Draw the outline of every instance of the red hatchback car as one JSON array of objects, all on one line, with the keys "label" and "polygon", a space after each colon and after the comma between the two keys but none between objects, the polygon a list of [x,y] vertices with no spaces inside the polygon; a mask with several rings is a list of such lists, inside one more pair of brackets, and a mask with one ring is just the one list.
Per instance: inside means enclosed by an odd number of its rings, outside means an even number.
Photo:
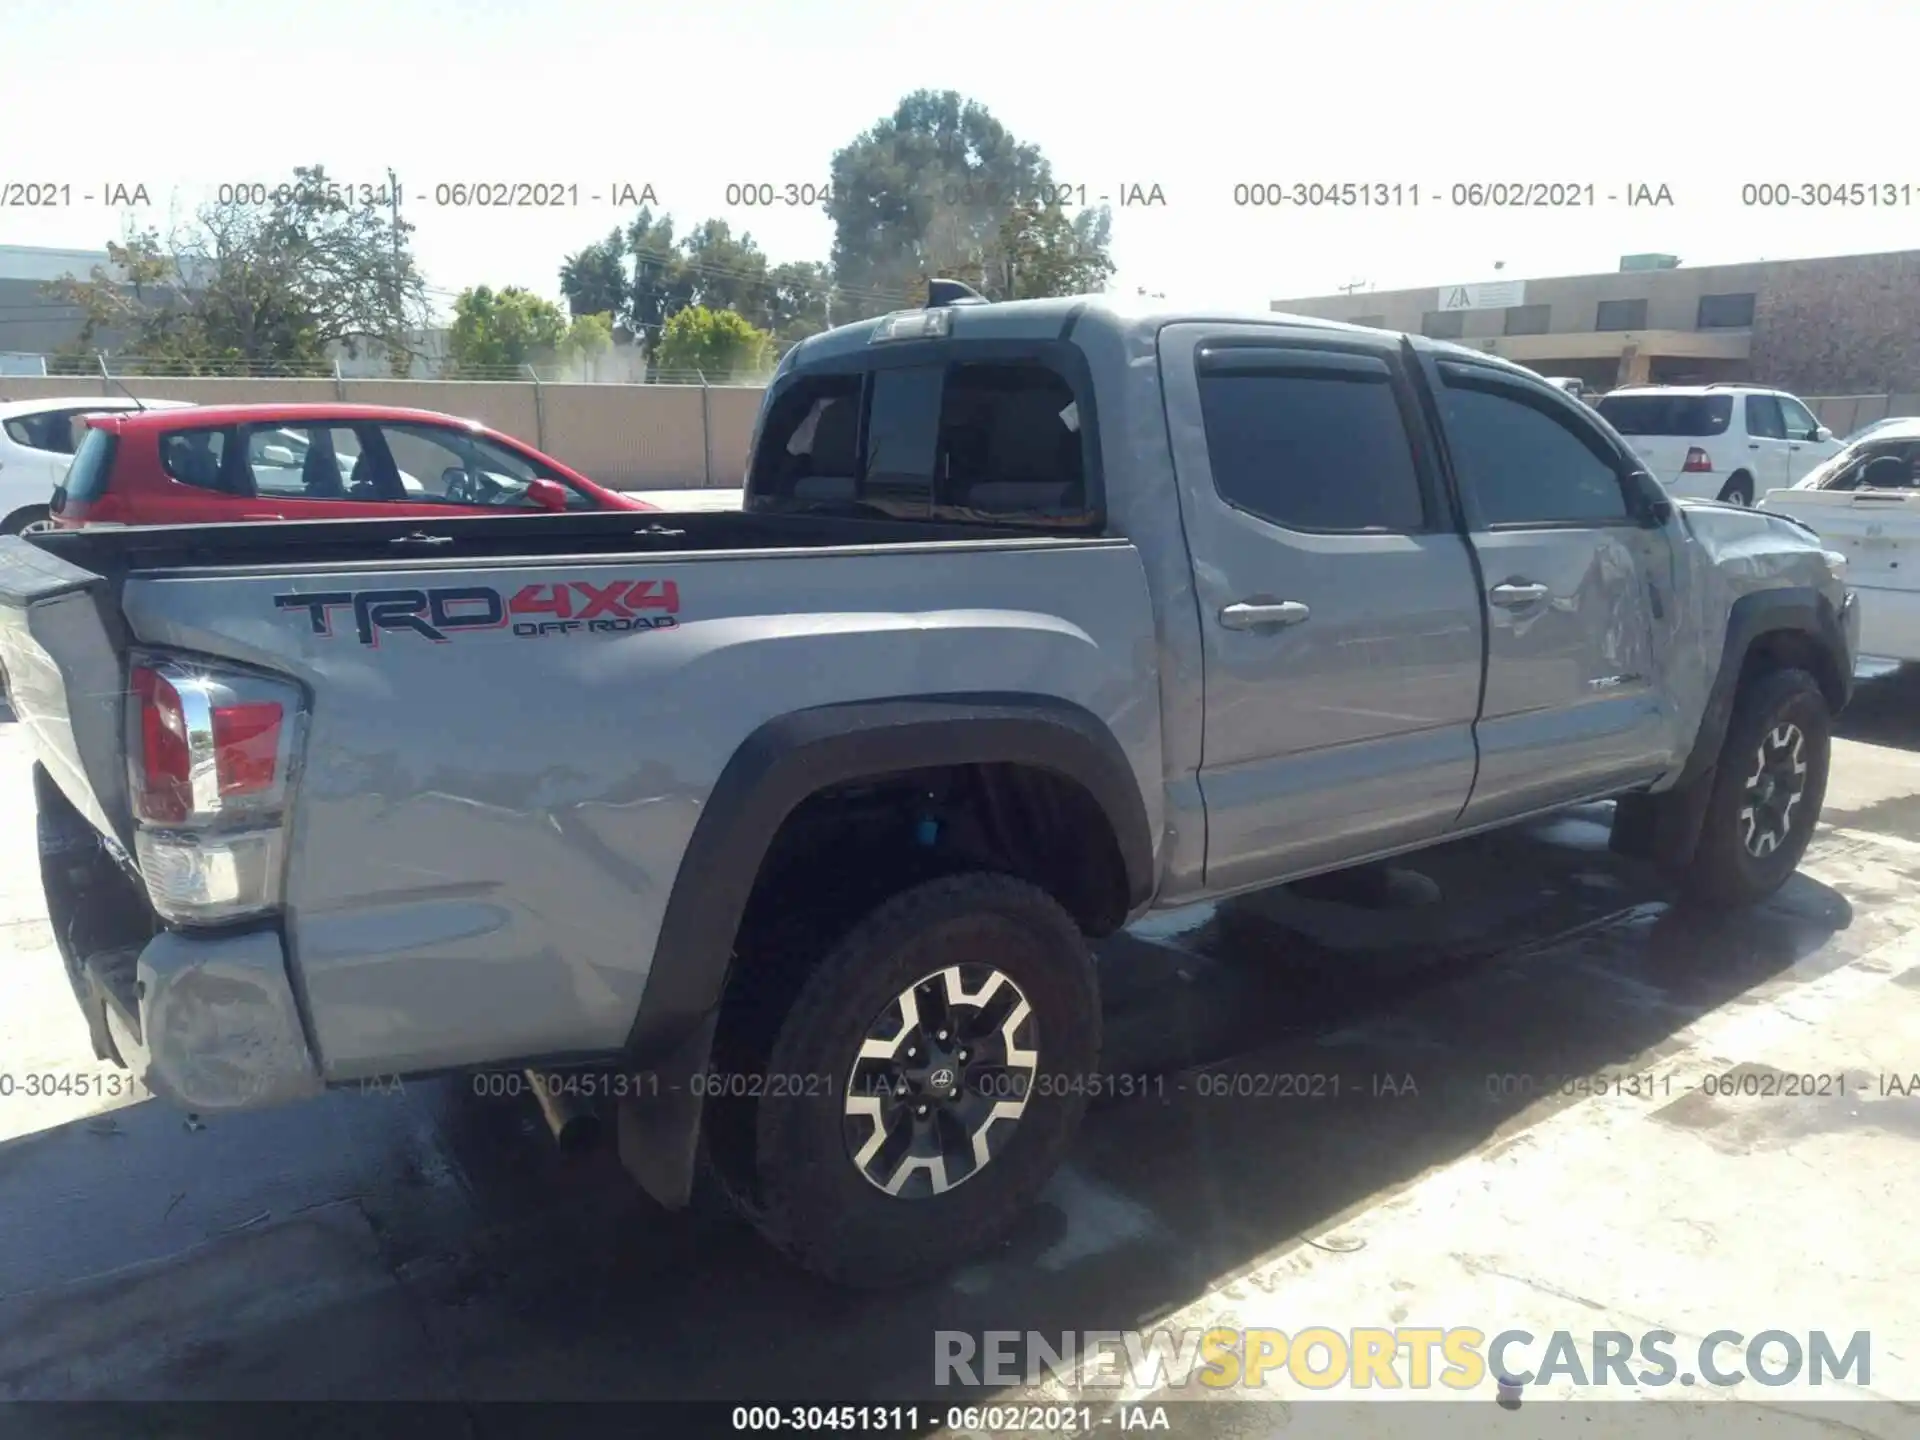
[{"label": "red hatchback car", "polygon": [[658,507],[597,484],[527,445],[479,424],[435,412],[353,404],[250,404],[119,412],[94,416],[49,510],[56,528],[443,515],[452,510],[511,512],[608,510],[653,511]]}]

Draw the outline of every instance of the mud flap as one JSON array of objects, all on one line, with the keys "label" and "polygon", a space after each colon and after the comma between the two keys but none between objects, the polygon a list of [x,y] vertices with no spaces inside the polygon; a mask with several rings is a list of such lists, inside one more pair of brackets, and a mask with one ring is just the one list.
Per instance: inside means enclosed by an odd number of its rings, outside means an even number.
[{"label": "mud flap", "polygon": [[1624,857],[1650,862],[1665,868],[1682,868],[1692,860],[1700,837],[1718,766],[1710,766],[1685,784],[1659,794],[1624,795],[1617,802],[1609,843],[1611,851]]},{"label": "mud flap", "polygon": [[691,1202],[704,1101],[693,1077],[704,1069],[711,1051],[719,1012],[711,1011],[673,1053],[649,1070],[640,1096],[621,1099],[617,1112],[617,1152],[622,1165],[649,1196],[669,1210],[684,1210]]}]

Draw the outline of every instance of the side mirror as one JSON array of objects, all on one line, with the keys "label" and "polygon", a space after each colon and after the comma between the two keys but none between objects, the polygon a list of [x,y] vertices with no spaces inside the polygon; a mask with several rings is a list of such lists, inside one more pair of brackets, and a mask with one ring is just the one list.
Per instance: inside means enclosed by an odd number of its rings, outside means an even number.
[{"label": "side mirror", "polygon": [[67,497],[67,487],[63,482],[53,490],[49,505],[50,513],[55,514],[63,513],[66,505]]},{"label": "side mirror", "polygon": [[292,449],[284,445],[270,444],[262,447],[261,456],[263,463],[280,468],[291,468],[299,463]]},{"label": "side mirror", "polygon": [[527,485],[526,498],[531,504],[550,512],[565,511],[570,493],[565,487],[555,481],[544,479],[533,479]]},{"label": "side mirror", "polygon": [[1827,427],[1822,425],[1816,427],[1810,437],[1813,441],[1823,443],[1833,438],[1833,432]]},{"label": "side mirror", "polygon": [[1663,527],[1671,518],[1674,512],[1673,502],[1665,487],[1651,474],[1643,470],[1635,470],[1627,476],[1632,511],[1644,526],[1651,528]]}]

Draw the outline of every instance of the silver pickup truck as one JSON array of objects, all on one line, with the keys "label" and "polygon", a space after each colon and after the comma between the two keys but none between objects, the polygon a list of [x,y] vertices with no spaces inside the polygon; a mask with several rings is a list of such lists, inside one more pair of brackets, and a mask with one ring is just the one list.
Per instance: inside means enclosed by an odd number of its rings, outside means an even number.
[{"label": "silver pickup truck", "polygon": [[1832,718],[1849,699],[1858,621],[1841,560],[1792,520],[1669,498],[1590,408],[1513,364],[1427,339],[1287,316],[1135,312],[1095,298],[987,304],[936,285],[937,304],[816,335],[789,354],[766,394],[738,513],[378,520],[83,531],[0,542],[0,647],[18,720],[32,733],[47,907],[98,1052],[192,1112],[266,1106],[381,1077],[499,1069],[604,1102],[626,1167],[666,1206],[719,1195],[803,1265],[849,1285],[895,1284],[942,1269],[1001,1234],[1057,1167],[1099,1067],[1100,1009],[1088,942],[1149,911],[1360,864],[1601,797],[1616,797],[1615,849],[1667,868],[1682,897],[1728,906],[1765,898],[1796,868],[1823,801]]}]

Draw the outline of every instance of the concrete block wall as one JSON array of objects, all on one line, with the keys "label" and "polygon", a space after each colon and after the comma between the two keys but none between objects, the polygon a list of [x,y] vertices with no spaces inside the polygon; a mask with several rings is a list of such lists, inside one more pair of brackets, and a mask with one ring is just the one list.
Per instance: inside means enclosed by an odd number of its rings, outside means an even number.
[{"label": "concrete block wall", "polygon": [[1781,266],[1758,293],[1752,339],[1751,374],[1758,380],[1794,391],[1815,391],[1827,395],[1899,395],[1920,391],[1920,252],[1845,257]]}]

